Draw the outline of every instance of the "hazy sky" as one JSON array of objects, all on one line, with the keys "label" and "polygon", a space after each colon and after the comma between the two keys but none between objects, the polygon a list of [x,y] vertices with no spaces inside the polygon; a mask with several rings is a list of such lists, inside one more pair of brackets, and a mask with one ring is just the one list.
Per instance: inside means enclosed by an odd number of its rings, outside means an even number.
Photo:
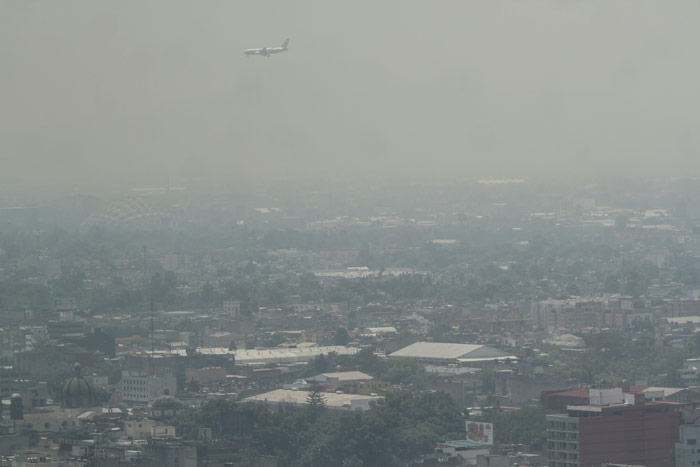
[{"label": "hazy sky", "polygon": [[[700,1],[587,0],[514,1],[303,1],[5,0],[0,5],[0,184],[13,185],[42,183],[157,184],[184,184],[291,177],[422,176],[438,178],[567,176],[700,176],[700,66],[695,48],[700,41]],[[244,48],[278,45],[289,36],[290,52],[268,58],[243,56]]]}]

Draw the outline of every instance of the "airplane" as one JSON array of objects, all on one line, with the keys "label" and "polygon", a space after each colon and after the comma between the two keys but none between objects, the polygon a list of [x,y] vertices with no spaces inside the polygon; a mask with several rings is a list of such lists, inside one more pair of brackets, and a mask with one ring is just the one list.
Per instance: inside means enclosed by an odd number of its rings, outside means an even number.
[{"label": "airplane", "polygon": [[273,54],[284,52],[288,50],[289,39],[286,39],[280,47],[263,48],[253,49],[245,49],[244,54],[248,56],[253,55],[260,55],[268,57]]}]

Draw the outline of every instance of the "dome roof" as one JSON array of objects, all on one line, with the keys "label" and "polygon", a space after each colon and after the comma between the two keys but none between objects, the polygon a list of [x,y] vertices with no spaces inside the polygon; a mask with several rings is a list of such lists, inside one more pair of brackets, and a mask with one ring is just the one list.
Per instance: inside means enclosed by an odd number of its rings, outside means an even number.
[{"label": "dome roof", "polygon": [[82,408],[93,407],[95,404],[95,391],[93,387],[86,379],[81,376],[81,367],[79,363],[74,364],[74,376],[65,383],[63,389],[63,407],[68,408]]}]

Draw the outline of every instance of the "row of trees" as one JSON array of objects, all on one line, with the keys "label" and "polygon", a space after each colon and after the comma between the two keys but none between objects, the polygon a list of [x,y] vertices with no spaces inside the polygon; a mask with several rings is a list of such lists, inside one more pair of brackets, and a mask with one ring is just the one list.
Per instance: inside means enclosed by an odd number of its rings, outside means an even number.
[{"label": "row of trees", "polygon": [[482,413],[479,417],[473,417],[477,421],[489,422],[494,424],[494,443],[499,444],[516,444],[529,445],[534,451],[543,449],[546,441],[546,419],[547,411],[539,406],[530,406],[515,410],[504,411],[496,398],[489,397],[485,403]]},{"label": "row of trees", "polygon": [[407,460],[432,451],[439,440],[464,438],[465,414],[445,393],[422,393],[399,392],[390,394],[367,412],[354,411],[348,412],[327,409],[319,402],[302,407],[285,406],[272,410],[263,407],[220,400],[213,401],[191,413],[180,416],[176,422],[176,429],[186,437],[194,438],[198,428],[209,427],[219,436],[246,435],[261,453],[277,456],[281,467],[344,466],[388,467],[401,465]]}]

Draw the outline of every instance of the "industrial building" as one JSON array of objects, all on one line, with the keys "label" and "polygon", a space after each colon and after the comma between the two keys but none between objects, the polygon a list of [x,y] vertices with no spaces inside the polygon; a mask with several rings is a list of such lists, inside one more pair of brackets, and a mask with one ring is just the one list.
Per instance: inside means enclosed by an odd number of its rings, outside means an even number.
[{"label": "industrial building", "polygon": [[436,365],[455,364],[462,366],[469,366],[476,367],[491,363],[498,361],[516,361],[517,357],[495,348],[483,345],[452,343],[417,342],[388,355],[392,358],[414,358],[422,362]]}]

